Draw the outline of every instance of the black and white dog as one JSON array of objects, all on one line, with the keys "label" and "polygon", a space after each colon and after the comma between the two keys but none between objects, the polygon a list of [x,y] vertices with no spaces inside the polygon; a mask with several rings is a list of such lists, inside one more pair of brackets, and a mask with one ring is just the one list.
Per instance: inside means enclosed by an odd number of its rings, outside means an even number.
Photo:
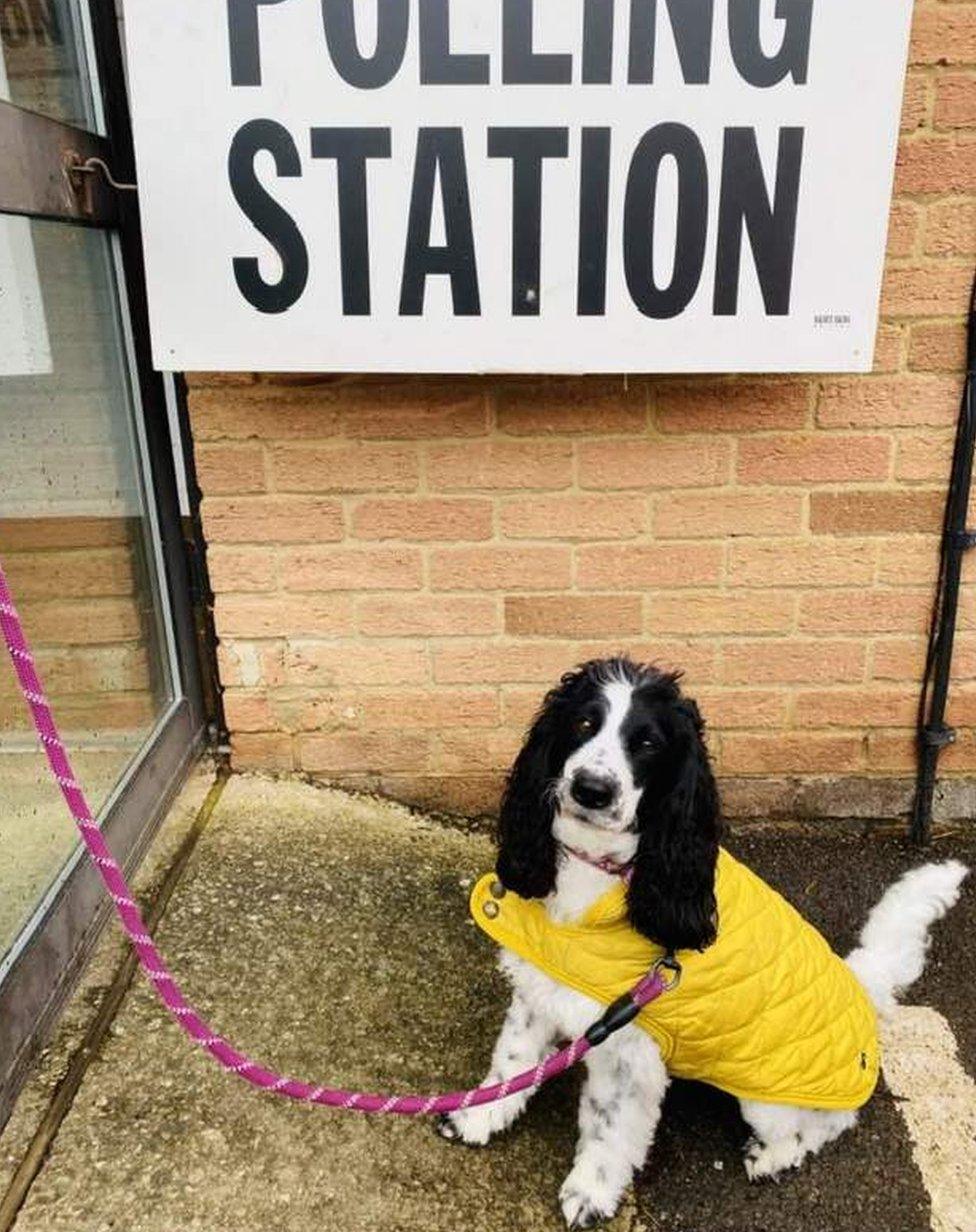
[{"label": "black and white dog", "polygon": [[[717,918],[714,874],[720,839],[720,807],[697,706],[680,692],[677,676],[619,658],[588,663],[566,676],[545,699],[511,771],[501,807],[497,872],[504,885],[524,898],[543,899],[550,918],[561,924],[576,920],[629,868],[627,903],[630,923],[638,932],[671,950],[700,950],[711,945],[722,922]],[[587,1055],[575,1162],[560,1191],[561,1209],[570,1228],[588,1227],[613,1215],[652,1143],[669,1077],[656,1042],[648,1033],[631,1024]],[[916,869],[891,887],[872,913],[848,964],[879,1010],[891,1010],[895,992],[921,975],[930,925],[954,903],[966,868],[951,862]],[[513,987],[512,1001],[494,1051],[488,1082],[500,1081],[538,1063],[559,1041],[579,1036],[604,1008],[505,949],[500,962]],[[857,1112],[820,1110],[741,1100],[742,1114],[754,1133],[745,1158],[749,1178],[771,1177],[796,1166],[855,1123]],[[444,1117],[438,1128],[445,1137],[480,1146],[517,1119],[529,1099],[528,1093]]]}]

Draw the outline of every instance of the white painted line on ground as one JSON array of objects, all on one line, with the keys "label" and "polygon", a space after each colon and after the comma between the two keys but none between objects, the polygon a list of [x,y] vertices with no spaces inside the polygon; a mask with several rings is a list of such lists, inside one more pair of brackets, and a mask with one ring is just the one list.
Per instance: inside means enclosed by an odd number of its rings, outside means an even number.
[{"label": "white painted line on ground", "polygon": [[976,1084],[959,1062],[955,1038],[945,1017],[928,1007],[900,1006],[893,1019],[882,1025],[884,1076],[908,1127],[913,1146],[913,1155],[931,1200],[933,1232],[976,1232]]}]

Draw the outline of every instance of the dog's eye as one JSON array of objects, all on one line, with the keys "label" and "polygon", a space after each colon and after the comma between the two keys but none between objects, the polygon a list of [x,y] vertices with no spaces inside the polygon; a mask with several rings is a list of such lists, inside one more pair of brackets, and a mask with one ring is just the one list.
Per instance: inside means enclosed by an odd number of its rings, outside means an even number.
[{"label": "dog's eye", "polygon": [[585,736],[593,733],[595,729],[595,723],[593,719],[585,716],[581,716],[576,721],[574,727],[575,732],[580,736]]},{"label": "dog's eye", "polygon": [[635,739],[634,744],[638,751],[647,752],[657,750],[661,743],[657,737],[650,733],[642,733]]}]

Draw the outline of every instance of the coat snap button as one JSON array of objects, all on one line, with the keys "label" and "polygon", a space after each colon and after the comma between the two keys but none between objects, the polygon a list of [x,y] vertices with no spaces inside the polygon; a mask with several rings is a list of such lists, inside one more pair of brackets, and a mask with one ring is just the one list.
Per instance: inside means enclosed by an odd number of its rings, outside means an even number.
[{"label": "coat snap button", "polygon": [[500,909],[498,903],[490,900],[485,903],[483,907],[483,912],[489,919],[493,919],[497,917]]},{"label": "coat snap button", "polygon": [[506,887],[498,880],[494,880],[490,886],[490,893],[493,898],[498,899],[502,899],[506,893]]}]

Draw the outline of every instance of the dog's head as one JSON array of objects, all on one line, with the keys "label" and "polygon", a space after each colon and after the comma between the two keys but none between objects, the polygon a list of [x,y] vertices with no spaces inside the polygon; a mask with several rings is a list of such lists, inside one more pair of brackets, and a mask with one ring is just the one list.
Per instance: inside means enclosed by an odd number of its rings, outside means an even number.
[{"label": "dog's head", "polygon": [[545,698],[508,777],[500,814],[498,872],[503,885],[525,897],[543,897],[554,890],[559,844],[580,848],[596,859],[608,855],[634,864],[627,897],[631,923],[641,933],[669,949],[704,948],[714,940],[716,929],[714,878],[720,831],[719,798],[703,740],[703,724],[695,703],[681,695],[677,675],[620,658],[588,662],[569,674]]}]

